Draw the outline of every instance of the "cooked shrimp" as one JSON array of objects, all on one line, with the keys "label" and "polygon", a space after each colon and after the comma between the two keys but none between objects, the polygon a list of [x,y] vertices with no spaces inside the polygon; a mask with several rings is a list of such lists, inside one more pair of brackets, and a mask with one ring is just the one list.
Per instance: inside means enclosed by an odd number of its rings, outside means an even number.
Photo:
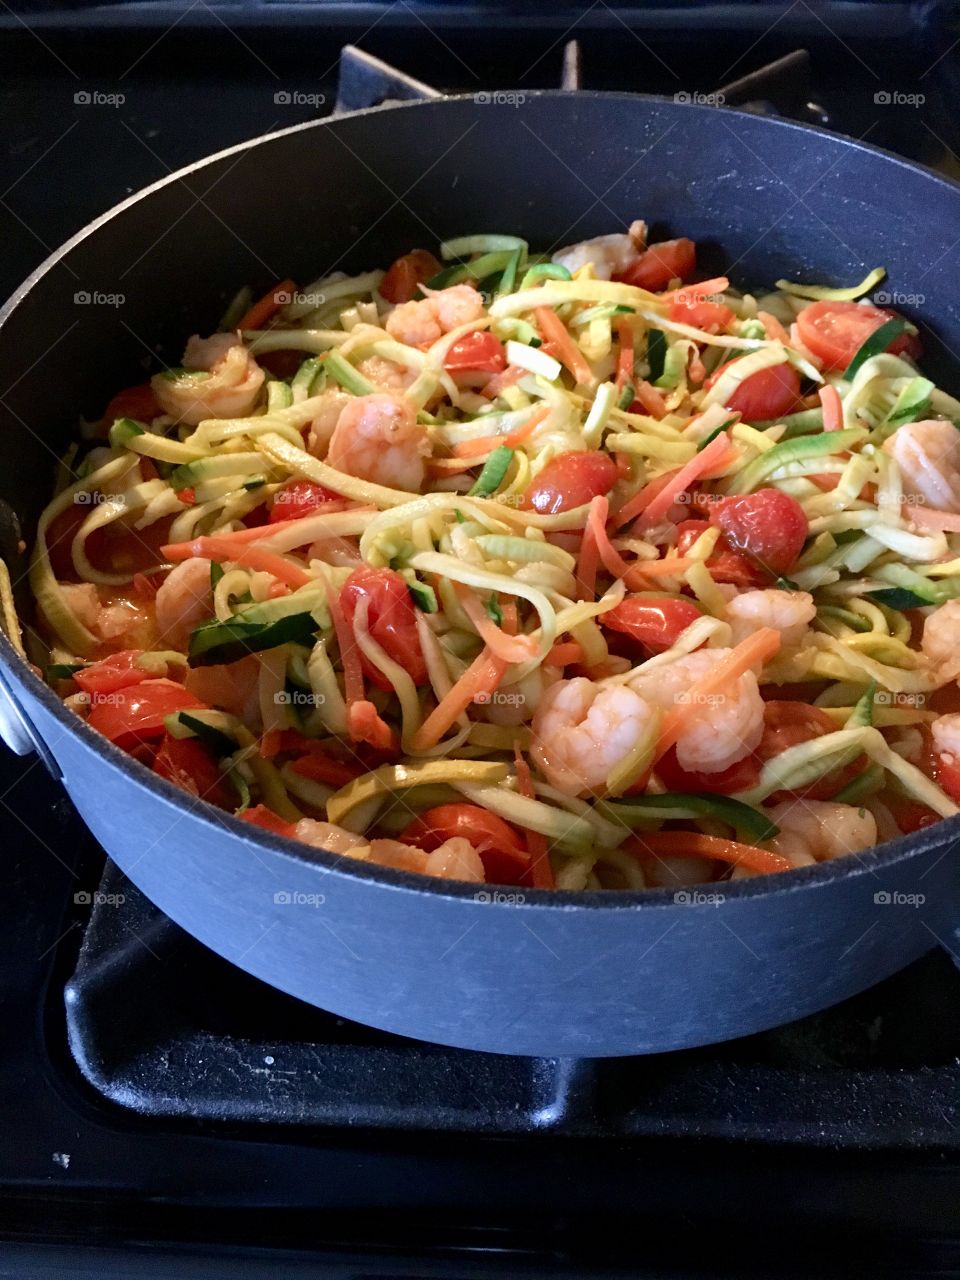
[{"label": "cooked shrimp", "polygon": [[761,627],[772,627],[781,633],[782,648],[795,647],[802,642],[809,624],[815,616],[816,610],[812,596],[808,592],[765,589],[745,591],[735,596],[727,605],[726,618],[732,629],[732,644],[738,644]]},{"label": "cooked shrimp", "polygon": [[393,839],[367,839],[327,822],[302,819],[295,827],[295,837],[312,846],[334,854],[345,855],[386,867],[430,875],[445,879],[483,883],[484,873],[482,861],[469,841],[460,837],[451,838],[429,854],[415,847]]},{"label": "cooked shrimp", "polygon": [[266,375],[242,343],[232,334],[218,334],[203,340],[195,335],[189,340],[183,359],[187,373],[174,377],[163,374],[155,375],[150,382],[162,410],[178,421],[196,427],[203,419],[216,418],[246,417],[253,412]]},{"label": "cooked shrimp", "polygon": [[960,669],[960,599],[953,599],[940,606],[927,616],[924,622],[921,645],[922,651],[934,667],[943,682],[955,677]]},{"label": "cooked shrimp", "polygon": [[935,749],[939,754],[954,758],[960,758],[960,713],[950,713],[936,718],[930,725]]},{"label": "cooked shrimp", "polygon": [[425,475],[424,457],[430,453],[430,444],[425,430],[407,401],[385,394],[352,397],[341,413],[329,444],[327,462],[336,469],[375,483],[412,492],[419,492]]},{"label": "cooked shrimp", "polygon": [[83,625],[111,651],[127,648],[152,648],[156,638],[156,630],[151,614],[139,603],[118,590],[95,586],[88,583],[60,583],[60,588],[67,606]]},{"label": "cooked shrimp", "polygon": [[703,858],[659,855],[645,858],[643,868],[648,884],[652,887],[677,888],[711,882],[714,876],[714,864]]},{"label": "cooked shrimp", "polygon": [[901,474],[903,490],[906,496],[920,499],[931,507],[946,512],[960,513],[960,434],[951,422],[943,420],[925,420],[906,424],[897,429],[883,444],[883,449],[897,462]]},{"label": "cooked shrimp", "polygon": [[174,567],[158,589],[155,601],[157,625],[162,641],[172,648],[185,651],[188,646],[190,634],[199,625],[213,616],[214,609],[209,560],[199,557],[183,561]]},{"label": "cooked shrimp", "polygon": [[382,357],[373,355],[358,361],[356,365],[357,371],[386,392],[403,393],[416,380],[417,372],[412,368]]},{"label": "cooked shrimp", "polygon": [[424,299],[407,302],[395,307],[387,318],[385,326],[389,335],[411,346],[427,346],[438,340],[441,336],[459,326],[481,318],[484,312],[483,296],[470,284],[461,284],[437,291],[421,289],[427,295]]},{"label": "cooked shrimp", "polygon": [[342,411],[353,397],[338,388],[332,388],[323,392],[320,406],[316,415],[310,422],[306,439],[307,450],[314,456],[322,459],[326,456],[330,441]]},{"label": "cooked shrimp", "polygon": [[624,685],[604,687],[584,677],[559,680],[545,693],[533,718],[534,755],[540,768],[550,783],[571,796],[604,791],[611,773],[652,735],[658,720],[656,709],[648,700]]},{"label": "cooked shrimp", "polygon": [[567,268],[572,274],[589,263],[598,279],[610,280],[612,275],[624,272],[639,257],[635,240],[629,234],[611,234],[602,236],[559,249],[552,257],[553,262]]},{"label": "cooked shrimp", "polygon": [[[747,756],[759,743],[763,730],[763,705],[755,674],[750,670],[743,674],[732,689],[705,697],[702,704],[688,708],[690,713],[677,742],[677,760],[684,769],[697,772],[719,772]],[[647,673],[641,671],[629,681],[630,687],[648,701],[666,710],[689,703],[691,686],[729,653],[729,649],[717,648],[698,651],[680,658],[668,666],[660,666]]]},{"label": "cooked shrimp", "polygon": [[796,867],[833,859],[875,845],[877,840],[877,824],[872,814],[864,808],[833,802],[804,799],[783,801],[769,811],[769,817],[780,829],[778,835],[766,842],[766,847],[784,856]]},{"label": "cooked shrimp", "polygon": [[253,732],[260,733],[262,722],[258,692],[260,668],[257,656],[250,654],[228,665],[216,665],[188,668],[184,680],[185,688],[207,706],[224,711],[237,717]]}]

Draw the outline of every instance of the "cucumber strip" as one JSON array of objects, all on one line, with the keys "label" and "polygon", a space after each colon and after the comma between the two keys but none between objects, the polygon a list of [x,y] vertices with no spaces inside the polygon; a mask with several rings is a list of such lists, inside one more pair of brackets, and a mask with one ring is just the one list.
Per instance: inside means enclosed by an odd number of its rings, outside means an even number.
[{"label": "cucumber strip", "polygon": [[435,591],[431,586],[420,581],[414,577],[407,577],[408,588],[417,606],[425,613],[434,613],[438,611],[438,604]]},{"label": "cucumber strip", "polygon": [[506,251],[512,253],[519,251],[524,257],[528,252],[528,245],[526,241],[516,236],[497,234],[476,234],[457,237],[441,243],[440,248],[441,260],[448,261],[465,258],[477,254],[488,254],[492,252]]},{"label": "cucumber strip", "polygon": [[[876,603],[885,605],[889,608],[900,611],[927,606],[931,602],[904,588],[890,588],[868,592],[868,598]],[[869,630],[869,625],[864,629]]]},{"label": "cucumber strip", "polygon": [[51,685],[59,681],[69,679],[77,672],[84,669],[89,664],[83,663],[72,664],[64,663],[51,663],[44,668],[44,681]]},{"label": "cucumber strip", "polygon": [[188,663],[191,667],[226,664],[237,661],[248,654],[276,647],[285,643],[312,644],[317,632],[322,629],[313,612],[308,611],[287,615],[272,622],[256,622],[243,619],[243,611],[227,621],[212,620],[195,629],[189,638]]},{"label": "cucumber strip", "polygon": [[649,380],[655,383],[663,376],[665,359],[667,347],[666,338],[663,331],[652,327],[648,332],[647,343],[647,359],[649,366]]},{"label": "cucumber strip", "polygon": [[873,706],[877,688],[877,681],[872,679],[867,689],[857,702],[852,712],[844,726],[845,730],[871,726],[873,722]]},{"label": "cucumber strip", "polygon": [[512,338],[530,347],[538,348],[542,346],[542,341],[537,332],[531,324],[518,318],[509,317],[497,323],[498,336],[505,338]]},{"label": "cucumber strip", "polygon": [[129,441],[135,437],[145,434],[147,428],[135,420],[128,418],[121,418],[115,420],[108,432],[109,443],[112,448],[121,449],[128,447]]},{"label": "cucumber strip", "polygon": [[[820,605],[817,609],[817,619],[836,620],[857,633],[866,633],[872,629],[869,621],[863,616],[840,606],[826,605]],[[826,630],[830,631],[832,629],[827,625]]]},{"label": "cucumber strip", "polygon": [[468,496],[477,497],[485,497],[495,492],[501,486],[514,456],[514,451],[506,446],[498,446],[491,453],[474,485],[468,492]]},{"label": "cucumber strip", "polygon": [[883,771],[879,765],[872,763],[866,769],[837,792],[833,798],[833,802],[855,805],[872,796],[879,790],[883,782]]},{"label": "cucumber strip", "polygon": [[482,281],[492,274],[503,272],[510,262],[513,250],[490,251],[469,262],[456,263],[443,269],[426,282],[426,288],[435,290],[447,288],[468,280]]},{"label": "cucumber strip", "polygon": [[795,462],[803,462],[844,452],[865,438],[866,432],[859,427],[824,434],[802,436],[782,442],[752,461],[734,478],[729,490],[731,494],[749,493],[780,468]]},{"label": "cucumber strip", "polygon": [[616,405],[618,409],[625,412],[628,411],[635,397],[635,390],[632,384],[628,382],[623,387]]},{"label": "cucumber strip", "polygon": [[355,395],[361,396],[375,393],[376,387],[352,366],[340,352],[333,350],[328,353],[324,359],[323,366],[328,375],[343,388]]},{"label": "cucumber strip", "polygon": [[781,442],[800,436],[822,430],[823,424],[823,417],[822,408],[814,408],[805,410],[776,419],[761,421],[753,424],[757,429],[762,430],[778,425],[786,428]]},{"label": "cucumber strip", "polygon": [[523,277],[520,284],[521,291],[529,288],[538,281],[544,279],[550,279],[564,281],[572,281],[572,276],[569,270],[561,264],[552,262],[539,264],[530,268]]},{"label": "cucumber strip", "polygon": [[907,330],[907,322],[900,317],[892,317],[882,324],[863,342],[844,372],[843,376],[845,380],[852,380],[863,364],[869,359],[886,351],[892,343]]},{"label": "cucumber strip", "polygon": [[887,417],[875,428],[872,438],[876,441],[883,441],[901,425],[922,419],[929,412],[932,395],[936,388],[930,380],[919,376],[912,379],[902,388],[894,405]]},{"label": "cucumber strip", "polygon": [[196,737],[213,752],[217,759],[232,755],[238,748],[236,740],[221,729],[216,724],[187,712],[182,711],[173,713],[165,718],[165,727],[174,737],[181,738],[188,736]]},{"label": "cucumber strip", "polygon": [[525,247],[518,246],[512,254],[501,276],[498,286],[498,292],[505,295],[515,291],[516,281],[521,261],[525,254]]},{"label": "cucumber strip", "polygon": [[277,379],[273,379],[267,383],[267,413],[289,407],[292,403],[292,391],[290,386],[284,381]]},{"label": "cucumber strip", "polygon": [[715,818],[730,826],[744,842],[755,844],[775,836],[779,829],[763,812],[741,801],[710,793],[666,793],[658,795],[637,797],[623,802],[600,802],[596,808],[608,819],[631,827],[637,824],[682,819]]}]

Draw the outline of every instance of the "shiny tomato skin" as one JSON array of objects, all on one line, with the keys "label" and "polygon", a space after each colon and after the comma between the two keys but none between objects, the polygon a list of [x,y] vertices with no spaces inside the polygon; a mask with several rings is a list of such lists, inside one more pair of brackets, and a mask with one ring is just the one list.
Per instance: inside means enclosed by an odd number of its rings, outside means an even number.
[{"label": "shiny tomato skin", "polygon": [[142,667],[137,666],[137,660],[144,651],[136,649],[119,651],[84,669],[75,673],[74,680],[81,689],[92,694],[106,694],[143,682],[151,677]]},{"label": "shiny tomato skin", "polygon": [[773,576],[786,574],[799,558],[809,531],[808,520],[800,504],[791,496],[773,488],[765,488],[752,493],[725,498],[710,507],[710,523],[721,530],[728,543],[736,550],[746,553]]},{"label": "shiny tomato skin", "polygon": [[162,412],[150,382],[146,382],[120,390],[108,404],[104,413],[104,420],[110,426],[117,418],[128,418],[143,422],[150,422]]},{"label": "shiny tomato skin", "polygon": [[[706,565],[715,581],[744,588],[763,587],[769,585],[770,576],[762,571],[752,560],[731,546],[721,534],[711,555],[707,558]],[[676,554],[683,557],[710,525],[706,520],[686,520],[677,525]]]},{"label": "shiny tomato skin", "polygon": [[291,838],[295,838],[295,825],[284,820],[263,804],[259,804],[238,815],[243,821],[267,831]]},{"label": "shiny tomato skin", "polygon": [[655,767],[658,776],[668,790],[680,792],[704,792],[727,795],[746,790],[756,785],[760,772],[760,766],[751,754],[721,771],[711,772],[689,771],[680,766],[675,747],[671,747],[661,758]]},{"label": "shiny tomato skin", "polygon": [[687,279],[696,269],[696,247],[694,242],[686,238],[681,238],[650,245],[624,272],[614,275],[615,280],[653,292],[665,289],[674,278]]},{"label": "shiny tomato skin", "polygon": [[[780,755],[791,747],[835,731],[837,726],[828,714],[820,708],[800,702],[772,700],[765,703],[763,735],[753,755],[761,765]],[[767,804],[775,804],[784,799],[797,798],[828,800],[861,773],[866,763],[864,756],[847,765],[832,771],[804,787],[776,792],[768,798]]]},{"label": "shiny tomato skin", "polygon": [[427,251],[418,249],[413,250],[394,261],[384,276],[379,287],[379,292],[388,302],[396,304],[407,302],[413,298],[420,284],[436,275],[441,269],[441,265],[435,257]]},{"label": "shiny tomato skin", "polygon": [[[845,370],[865,340],[896,313],[867,304],[821,301],[804,308],[796,318],[800,340],[808,350],[822,361],[828,370]],[[886,348],[894,354],[904,353],[919,354],[919,343],[913,335],[901,335]]]},{"label": "shiny tomato skin", "polygon": [[554,514],[588,504],[593,497],[608,494],[618,479],[618,470],[615,462],[608,454],[598,451],[584,451],[559,454],[547,463],[530,484],[523,496],[522,508],[534,510],[541,514]]},{"label": "shiny tomato skin", "polygon": [[402,842],[413,845],[427,852],[432,852],[448,840],[459,837],[468,840],[480,856],[488,883],[517,884],[530,865],[530,856],[523,841],[515,830],[500,817],[479,806],[466,803],[451,803],[426,810],[408,826],[399,837]]},{"label": "shiny tomato skin", "polygon": [[617,606],[603,614],[599,620],[601,625],[626,635],[649,653],[660,653],[671,647],[686,628],[702,616],[702,612],[693,601],[683,597],[636,595],[627,595]]},{"label": "shiny tomato skin", "polygon": [[[340,602],[347,620],[352,625],[357,606],[362,598],[368,601],[368,627],[371,635],[384,650],[388,656],[405,669],[417,685],[424,684],[428,677],[416,625],[415,608],[405,579],[395,570],[362,565],[353,571],[341,589]],[[365,675],[378,687],[388,691],[394,688],[383,674],[361,652],[360,657]]]},{"label": "shiny tomato skin", "polygon": [[232,809],[236,807],[236,801],[231,788],[222,775],[208,749],[196,738],[179,739],[167,734],[163,740],[153,762],[153,771],[178,786],[189,794],[205,799],[221,808]]},{"label": "shiny tomato skin", "polygon": [[123,749],[162,737],[165,733],[164,718],[175,711],[199,709],[204,705],[181,685],[167,679],[151,679],[110,693],[93,695],[88,724]]},{"label": "shiny tomato skin", "polygon": [[[777,419],[793,411],[800,396],[800,377],[794,366],[784,363],[760,370],[744,380],[725,401],[725,407],[741,414],[743,420],[749,423]],[[709,390],[733,361],[728,361],[717,369],[704,384],[704,389]]]},{"label": "shiny tomato skin", "polygon": [[317,483],[307,480],[294,480],[279,490],[274,496],[269,518],[269,523],[276,523],[288,520],[300,519],[316,512],[329,502],[344,502],[343,496]]},{"label": "shiny tomato skin", "polygon": [[505,346],[494,334],[484,330],[477,330],[465,335],[451,346],[444,360],[444,368],[450,373],[481,372],[496,373],[506,369],[506,357]]},{"label": "shiny tomato skin", "polygon": [[960,802],[960,761],[953,757],[940,754],[937,760],[935,775],[935,779],[941,788],[954,802]]},{"label": "shiny tomato skin", "polygon": [[728,328],[735,317],[734,312],[724,304],[694,297],[687,299],[681,298],[670,302],[668,317],[671,321],[688,325],[709,333],[718,333]]}]

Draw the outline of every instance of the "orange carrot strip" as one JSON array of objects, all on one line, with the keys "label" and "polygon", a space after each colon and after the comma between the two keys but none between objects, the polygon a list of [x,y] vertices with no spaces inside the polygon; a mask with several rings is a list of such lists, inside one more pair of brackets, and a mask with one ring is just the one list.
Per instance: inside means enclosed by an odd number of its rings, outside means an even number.
[{"label": "orange carrot strip", "polygon": [[622,392],[624,386],[633,381],[635,361],[635,335],[633,327],[629,322],[622,320],[617,325],[619,345],[616,380],[615,384],[618,394]]},{"label": "orange carrot strip", "polygon": [[780,342],[787,346],[791,345],[790,335],[779,320],[768,312],[759,310],[756,317],[761,321],[770,339]]},{"label": "orange carrot strip", "polygon": [[214,535],[200,537],[188,543],[168,544],[161,549],[166,559],[176,562],[195,557],[202,557],[217,561],[229,560],[240,566],[269,573],[292,588],[301,587],[315,580],[306,569],[279,555],[258,547],[234,543],[229,535],[222,537]]},{"label": "orange carrot strip", "polygon": [[259,754],[266,759],[271,759],[278,753],[281,743],[281,730],[273,729],[264,732],[261,736],[259,742]]},{"label": "orange carrot strip", "polygon": [[600,561],[598,545],[592,521],[588,520],[581,543],[576,571],[576,578],[579,600],[592,600],[596,593],[596,578]]},{"label": "orange carrot strip", "polygon": [[940,511],[925,506],[917,505],[908,508],[907,518],[913,523],[929,529],[956,532],[960,531],[960,514]]},{"label": "orange carrot strip", "polygon": [[277,300],[277,295],[287,294],[291,295],[296,292],[296,282],[291,279],[285,279],[279,283],[250,307],[237,323],[236,328],[243,330],[253,330],[260,329],[286,302]]},{"label": "orange carrot strip", "polygon": [[656,856],[702,857],[740,866],[762,874],[791,870],[790,861],[780,854],[736,841],[696,832],[672,830],[631,835],[622,847],[624,851],[637,858]]},{"label": "orange carrot strip", "polygon": [[818,396],[823,409],[823,431],[828,432],[837,431],[843,428],[843,414],[842,401],[836,388],[829,384],[818,388]]},{"label": "orange carrot strip", "polygon": [[351,738],[356,742],[365,742],[376,749],[382,751],[396,750],[398,746],[397,736],[383,720],[372,702],[364,700],[350,704],[348,711],[348,726]]},{"label": "orange carrot strip", "polygon": [[526,661],[536,656],[538,647],[536,641],[525,635],[510,636],[498,626],[487,613],[484,606],[474,592],[460,583],[454,583],[454,590],[466,614],[491,653],[508,663],[518,663]]},{"label": "orange carrot strip", "polygon": [[428,459],[426,466],[428,474],[440,476],[456,475],[467,472],[474,468],[482,465],[486,459],[485,455],[481,454],[476,456],[464,458]]},{"label": "orange carrot strip", "polygon": [[480,393],[485,399],[495,399],[503,390],[519,381],[528,371],[518,366],[508,366],[505,370],[495,375],[485,384]]},{"label": "orange carrot strip", "polygon": [[781,640],[780,633],[772,628],[760,628],[734,648],[699,680],[690,687],[684,704],[675,706],[664,717],[654,753],[654,760],[659,759],[678,739],[686,723],[704,703],[705,699],[730,685],[748,670],[765,662],[779,651]]},{"label": "orange carrot strip", "polygon": [[[524,828],[526,846],[531,860],[531,874],[534,888],[555,889],[555,881],[548,851],[548,843],[544,835],[528,828]],[[535,790],[530,769],[517,741],[514,750],[516,771],[519,794],[531,799],[535,798]]]},{"label": "orange carrot strip", "polygon": [[563,666],[582,663],[584,657],[582,647],[577,641],[555,643],[545,657],[544,664],[551,666]]},{"label": "orange carrot strip", "polygon": [[625,561],[612,545],[606,531],[606,523],[609,507],[608,499],[602,495],[597,495],[591,501],[587,524],[592,533],[600,559],[607,570],[614,578],[621,578],[628,574],[632,566]]},{"label": "orange carrot strip", "polygon": [[496,447],[503,446],[514,448],[530,435],[549,413],[549,406],[542,406],[533,412],[524,423],[505,435],[484,437],[458,443],[451,448],[455,457],[475,459],[479,462]]},{"label": "orange carrot strip", "polygon": [[365,696],[362,668],[358,649],[340,602],[338,593],[324,577],[325,592],[340,651],[340,660],[343,668],[345,700],[349,705],[362,702]]},{"label": "orange carrot strip", "polygon": [[421,751],[435,745],[467,707],[474,701],[483,700],[495,691],[509,663],[493,655],[486,646],[467,670],[434,709],[413,736],[411,744],[414,751]]},{"label": "orange carrot strip", "polygon": [[645,412],[655,419],[660,420],[667,415],[667,407],[664,398],[660,392],[647,381],[641,379],[637,384],[635,390],[636,397],[640,402]]},{"label": "orange carrot strip", "polygon": [[673,470],[650,481],[627,501],[615,516],[615,523],[618,528],[628,523],[643,511],[664,487],[668,485],[679,472],[679,468]]},{"label": "orange carrot strip", "polygon": [[641,509],[647,523],[654,524],[663,519],[679,495],[693,484],[707,471],[717,464],[730,448],[730,441],[725,431],[720,433],[674,474],[669,483],[663,486],[647,506]]},{"label": "orange carrot strip", "polygon": [[653,580],[682,573],[696,561],[691,557],[674,557],[654,560],[634,562],[624,580],[629,590],[643,590]]},{"label": "orange carrot strip", "polygon": [[518,615],[518,607],[515,597],[509,597],[500,603],[503,620],[503,631],[509,636],[513,636],[517,634],[519,626]]},{"label": "orange carrot strip", "polygon": [[572,338],[558,315],[548,307],[537,307],[533,311],[543,339],[551,343],[559,360],[571,373],[578,383],[591,383],[593,376],[590,367],[583,354]]},{"label": "orange carrot strip", "polygon": [[670,302],[687,302],[700,301],[712,295],[723,293],[729,288],[729,279],[725,276],[714,278],[698,283],[688,285],[676,290],[671,290],[661,294],[660,297]]}]

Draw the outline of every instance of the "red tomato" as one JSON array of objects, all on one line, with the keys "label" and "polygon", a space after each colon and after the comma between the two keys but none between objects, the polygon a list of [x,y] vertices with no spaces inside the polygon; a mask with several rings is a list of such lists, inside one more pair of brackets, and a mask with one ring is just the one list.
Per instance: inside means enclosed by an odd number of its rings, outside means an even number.
[{"label": "red tomato", "polygon": [[[787,700],[766,702],[764,709],[764,728],[761,740],[753,755],[761,765],[781,754],[789,748],[835,731],[837,726],[826,712],[817,707],[800,702]],[[781,800],[794,797],[822,800],[830,799],[844,786],[858,776],[865,766],[865,757],[861,757],[850,764],[834,770],[806,786],[795,790],[780,791],[770,796],[768,803],[777,803]]]},{"label": "red tomato", "polygon": [[237,815],[245,821],[262,829],[290,838],[294,838],[295,825],[284,820],[263,804],[259,804]]},{"label": "red tomato", "polygon": [[[868,304],[821,301],[814,303],[800,312],[797,319],[799,337],[804,346],[825,363],[826,368],[843,370],[848,366],[865,340],[895,314]],[[887,350],[895,354],[906,352],[913,355],[919,354],[920,344],[914,335],[902,335],[889,345]]]},{"label": "red tomato", "polygon": [[[725,401],[725,407],[735,412],[739,412],[744,420],[749,423],[779,418],[793,410],[800,395],[800,377],[796,369],[787,362],[758,371],[746,378]],[[720,376],[734,361],[728,361],[717,369],[704,384],[704,389],[709,390],[716,382]]]},{"label": "red tomato", "polygon": [[224,778],[207,748],[196,738],[178,739],[168,734],[164,738],[153,762],[153,771],[172,782],[188,793],[205,799],[219,807],[230,810],[236,807],[236,800],[229,784]]},{"label": "red tomato", "polygon": [[704,792],[728,795],[754,787],[759,779],[760,768],[755,758],[749,755],[724,770],[710,773],[684,770],[677,760],[676,747],[671,747],[656,764],[656,772],[668,790],[683,792]]},{"label": "red tomato", "polygon": [[960,802],[960,760],[949,754],[940,753],[935,747],[932,733],[928,725],[921,725],[920,730],[923,742],[920,758],[917,762],[922,771],[935,781],[954,801]]},{"label": "red tomato", "polygon": [[444,361],[444,368],[450,373],[473,372],[498,373],[506,367],[506,357],[504,344],[493,334],[488,331],[475,331],[465,335],[451,346]]},{"label": "red tomato", "polygon": [[[744,588],[768,586],[770,579],[769,575],[764,572],[748,557],[732,547],[722,534],[708,559],[706,564],[715,581]],[[686,520],[678,525],[676,551],[679,556],[685,555],[696,541],[710,526],[705,520]]]},{"label": "red tomato", "polygon": [[187,691],[184,686],[167,679],[152,679],[113,692],[93,695],[88,723],[93,728],[125,750],[142,742],[162,737],[164,733],[164,717],[174,712],[201,708],[203,703]]},{"label": "red tomato", "polygon": [[686,324],[710,333],[716,333],[726,329],[735,318],[735,313],[724,304],[691,297],[674,300],[670,302],[668,317],[673,322]]},{"label": "red tomato", "polygon": [[498,816],[479,806],[465,803],[452,803],[433,808],[423,813],[406,828],[398,839],[430,853],[449,839],[460,837],[469,841],[482,859],[487,883],[517,884],[530,865],[530,856],[523,841],[514,829]]},{"label": "red tomato", "polygon": [[671,647],[685,628],[702,616],[702,612],[691,600],[682,597],[656,596],[637,594],[629,595],[618,605],[601,616],[601,625],[625,634],[651,653],[661,652]]},{"label": "red tomato", "polygon": [[343,502],[343,496],[315,482],[305,480],[294,480],[283,487],[275,494],[268,521],[274,523],[301,518],[313,514],[329,502]]},{"label": "red tomato", "polygon": [[104,419],[110,426],[116,418],[129,418],[143,422],[149,422],[162,412],[150,382],[144,383],[126,388],[115,395],[108,404],[104,413]]},{"label": "red tomato", "polygon": [[624,272],[614,276],[615,280],[651,291],[664,290],[674,278],[686,279],[694,272],[696,265],[696,246],[692,240],[680,238],[653,245],[640,255]]},{"label": "red tomato", "polygon": [[616,463],[606,453],[598,451],[584,451],[560,454],[547,463],[531,483],[523,496],[522,506],[526,509],[533,509],[542,514],[554,514],[587,504],[595,496],[607,494],[619,478]]},{"label": "red tomato", "polygon": [[441,270],[441,265],[433,255],[427,251],[418,249],[410,252],[395,260],[384,276],[379,287],[380,294],[389,302],[397,304],[412,300],[420,283],[429,279]]},{"label": "red tomato", "polygon": [[76,672],[74,678],[80,688],[91,694],[106,694],[140,683],[150,678],[148,674],[143,668],[136,665],[136,660],[141,656],[142,650],[132,649],[119,651],[81,671]]},{"label": "red tomato", "polygon": [[[371,636],[379,643],[389,657],[405,669],[417,685],[426,683],[427,672],[416,627],[416,614],[406,581],[399,573],[388,568],[374,568],[364,565],[353,571],[341,589],[340,600],[347,621],[352,624],[357,605],[362,598],[368,600],[368,625]],[[365,675],[380,688],[391,691],[392,686],[361,652],[361,661]]]},{"label": "red tomato", "polygon": [[710,523],[721,529],[728,543],[735,549],[749,555],[773,576],[785,574],[793,567],[802,550],[809,531],[808,521],[802,507],[794,498],[774,488],[764,488],[753,493],[725,498],[710,507]]}]

